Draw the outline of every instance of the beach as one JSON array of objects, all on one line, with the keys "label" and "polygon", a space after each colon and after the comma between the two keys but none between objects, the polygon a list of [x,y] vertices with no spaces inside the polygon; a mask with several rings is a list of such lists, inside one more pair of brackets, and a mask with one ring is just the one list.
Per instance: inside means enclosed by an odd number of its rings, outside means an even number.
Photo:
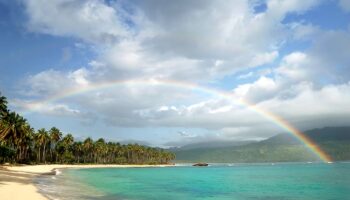
[{"label": "beach", "polygon": [[121,168],[144,167],[157,167],[174,166],[172,165],[58,165],[54,165],[34,165],[12,166],[0,166],[0,192],[2,200],[21,200],[25,199],[30,200],[45,200],[49,198],[47,198],[39,192],[34,183],[34,179],[39,176],[55,175],[55,169],[76,168]]}]

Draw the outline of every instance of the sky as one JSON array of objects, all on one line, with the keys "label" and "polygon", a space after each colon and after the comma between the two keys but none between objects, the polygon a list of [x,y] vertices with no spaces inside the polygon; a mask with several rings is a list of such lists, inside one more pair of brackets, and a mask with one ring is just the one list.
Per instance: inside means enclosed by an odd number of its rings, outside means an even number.
[{"label": "sky", "polygon": [[138,142],[154,146],[169,147],[201,142],[261,140],[284,131],[277,124],[239,102],[244,101],[284,119],[300,130],[333,126],[345,126],[350,124],[350,0],[252,0],[218,1],[206,0],[197,1],[179,0],[175,1],[145,0],[0,0],[0,92],[8,97],[10,109],[22,114],[35,129],[57,126],[65,133],[71,133],[77,138],[91,137],[95,139],[102,137],[112,141]]}]

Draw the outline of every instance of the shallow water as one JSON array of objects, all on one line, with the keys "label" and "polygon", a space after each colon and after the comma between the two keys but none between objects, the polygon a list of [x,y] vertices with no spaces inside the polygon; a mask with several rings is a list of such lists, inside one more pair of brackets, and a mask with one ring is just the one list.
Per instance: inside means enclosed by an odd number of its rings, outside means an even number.
[{"label": "shallow water", "polygon": [[229,200],[274,199],[278,200],[335,199],[350,199],[350,163],[335,163],[331,164],[313,163],[289,163],[287,164],[251,164],[231,165],[227,164],[223,165],[218,164],[207,167],[196,167],[184,166],[157,168],[132,168],[76,169],[64,170],[62,174],[54,177],[49,176],[41,178],[37,181],[41,191],[53,199],[109,199],[151,200],[177,200],[182,199]]}]

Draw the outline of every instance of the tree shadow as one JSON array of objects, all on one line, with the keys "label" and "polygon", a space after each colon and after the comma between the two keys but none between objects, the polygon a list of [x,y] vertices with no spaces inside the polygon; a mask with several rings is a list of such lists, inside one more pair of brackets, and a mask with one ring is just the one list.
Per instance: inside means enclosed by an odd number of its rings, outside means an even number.
[{"label": "tree shadow", "polygon": [[17,172],[12,171],[2,168],[0,168],[0,185],[3,185],[7,183],[5,182],[10,182],[24,184],[31,184],[32,182],[32,178],[33,178],[38,174],[24,172],[16,171]]}]

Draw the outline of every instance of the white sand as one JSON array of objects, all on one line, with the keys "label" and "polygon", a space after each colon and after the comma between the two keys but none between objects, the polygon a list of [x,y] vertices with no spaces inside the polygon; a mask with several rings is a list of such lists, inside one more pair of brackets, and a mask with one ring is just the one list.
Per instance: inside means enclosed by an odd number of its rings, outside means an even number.
[{"label": "white sand", "polygon": [[46,197],[39,193],[37,189],[33,183],[33,179],[37,176],[47,173],[51,173],[54,169],[71,168],[108,168],[113,167],[117,168],[138,167],[157,167],[174,166],[172,165],[27,165],[23,166],[0,166],[0,199],[3,200],[46,200]]}]

